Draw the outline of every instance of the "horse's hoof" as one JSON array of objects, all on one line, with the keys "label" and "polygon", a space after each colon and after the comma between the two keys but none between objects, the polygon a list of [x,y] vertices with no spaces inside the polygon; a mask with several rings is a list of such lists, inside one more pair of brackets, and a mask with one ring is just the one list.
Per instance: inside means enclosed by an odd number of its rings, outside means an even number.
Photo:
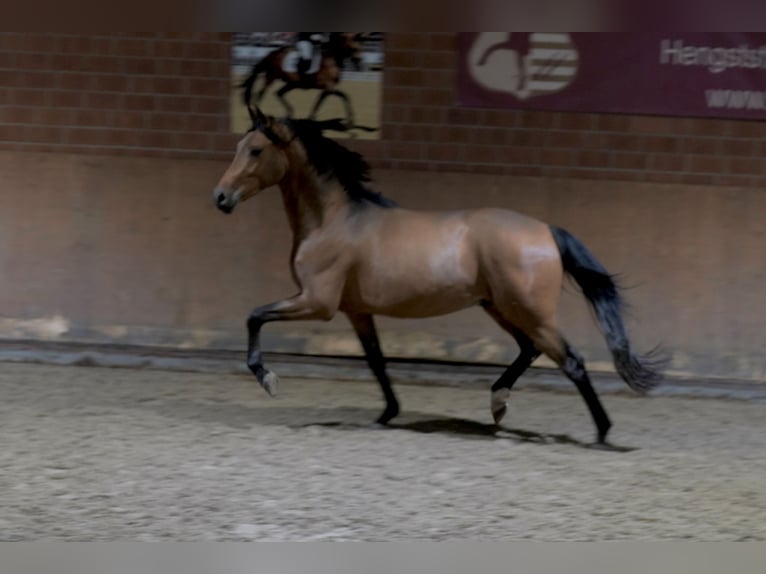
[{"label": "horse's hoof", "polygon": [[491,410],[495,424],[498,424],[503,419],[507,411],[507,401],[510,394],[510,390],[506,388],[502,388],[492,392],[491,399]]},{"label": "horse's hoof", "polygon": [[376,421],[376,422],[371,423],[366,427],[370,430],[391,430],[389,429],[393,428],[386,424],[382,423]]},{"label": "horse's hoof", "polygon": [[399,409],[398,405],[394,405],[396,406],[389,407],[382,413],[375,423],[384,427],[394,418],[399,415]]},{"label": "horse's hoof", "polygon": [[264,376],[262,381],[260,381],[261,385],[266,391],[272,397],[276,395],[277,387],[278,389],[279,380],[278,376],[273,372],[267,370]]}]

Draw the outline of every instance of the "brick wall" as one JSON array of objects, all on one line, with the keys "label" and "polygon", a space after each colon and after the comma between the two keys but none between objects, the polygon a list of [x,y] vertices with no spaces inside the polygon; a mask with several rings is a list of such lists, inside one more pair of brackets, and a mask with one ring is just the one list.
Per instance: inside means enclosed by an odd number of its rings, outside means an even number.
[{"label": "brick wall", "polygon": [[[382,141],[352,143],[378,167],[551,177],[602,179],[758,187],[766,186],[766,123],[688,118],[467,109],[454,107],[455,45],[453,34],[389,34],[387,38]],[[0,38],[0,149],[105,153],[219,159],[230,157],[236,137],[228,132],[230,36],[226,33],[161,33],[82,35],[1,33]]]}]

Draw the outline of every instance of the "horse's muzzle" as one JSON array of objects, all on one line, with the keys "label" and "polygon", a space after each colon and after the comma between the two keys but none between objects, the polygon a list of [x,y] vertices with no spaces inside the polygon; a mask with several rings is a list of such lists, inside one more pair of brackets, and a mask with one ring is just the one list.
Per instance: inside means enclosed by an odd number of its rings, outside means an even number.
[{"label": "horse's muzzle", "polygon": [[222,191],[216,188],[213,195],[215,204],[218,209],[224,213],[229,214],[231,213],[236,205],[236,199],[234,199],[233,195],[228,195]]}]

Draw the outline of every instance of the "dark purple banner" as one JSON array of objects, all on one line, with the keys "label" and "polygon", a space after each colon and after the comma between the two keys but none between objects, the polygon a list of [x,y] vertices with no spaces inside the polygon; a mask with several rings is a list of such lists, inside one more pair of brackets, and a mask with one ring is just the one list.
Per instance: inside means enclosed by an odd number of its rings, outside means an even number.
[{"label": "dark purple banner", "polygon": [[458,105],[476,107],[738,118],[766,120],[766,33],[568,33],[472,32],[458,34],[459,63],[458,80]]}]

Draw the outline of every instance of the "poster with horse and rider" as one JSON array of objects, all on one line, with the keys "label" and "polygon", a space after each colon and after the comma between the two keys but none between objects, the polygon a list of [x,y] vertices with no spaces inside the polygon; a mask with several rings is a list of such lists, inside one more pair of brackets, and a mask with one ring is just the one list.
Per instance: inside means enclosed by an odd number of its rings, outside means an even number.
[{"label": "poster with horse and rider", "polygon": [[329,119],[342,118],[350,129],[331,136],[376,139],[380,138],[383,64],[384,57],[383,34],[379,32],[243,32],[234,34],[232,65],[231,130],[238,133],[246,132],[251,123],[246,103],[257,106],[267,114],[279,117]]}]

